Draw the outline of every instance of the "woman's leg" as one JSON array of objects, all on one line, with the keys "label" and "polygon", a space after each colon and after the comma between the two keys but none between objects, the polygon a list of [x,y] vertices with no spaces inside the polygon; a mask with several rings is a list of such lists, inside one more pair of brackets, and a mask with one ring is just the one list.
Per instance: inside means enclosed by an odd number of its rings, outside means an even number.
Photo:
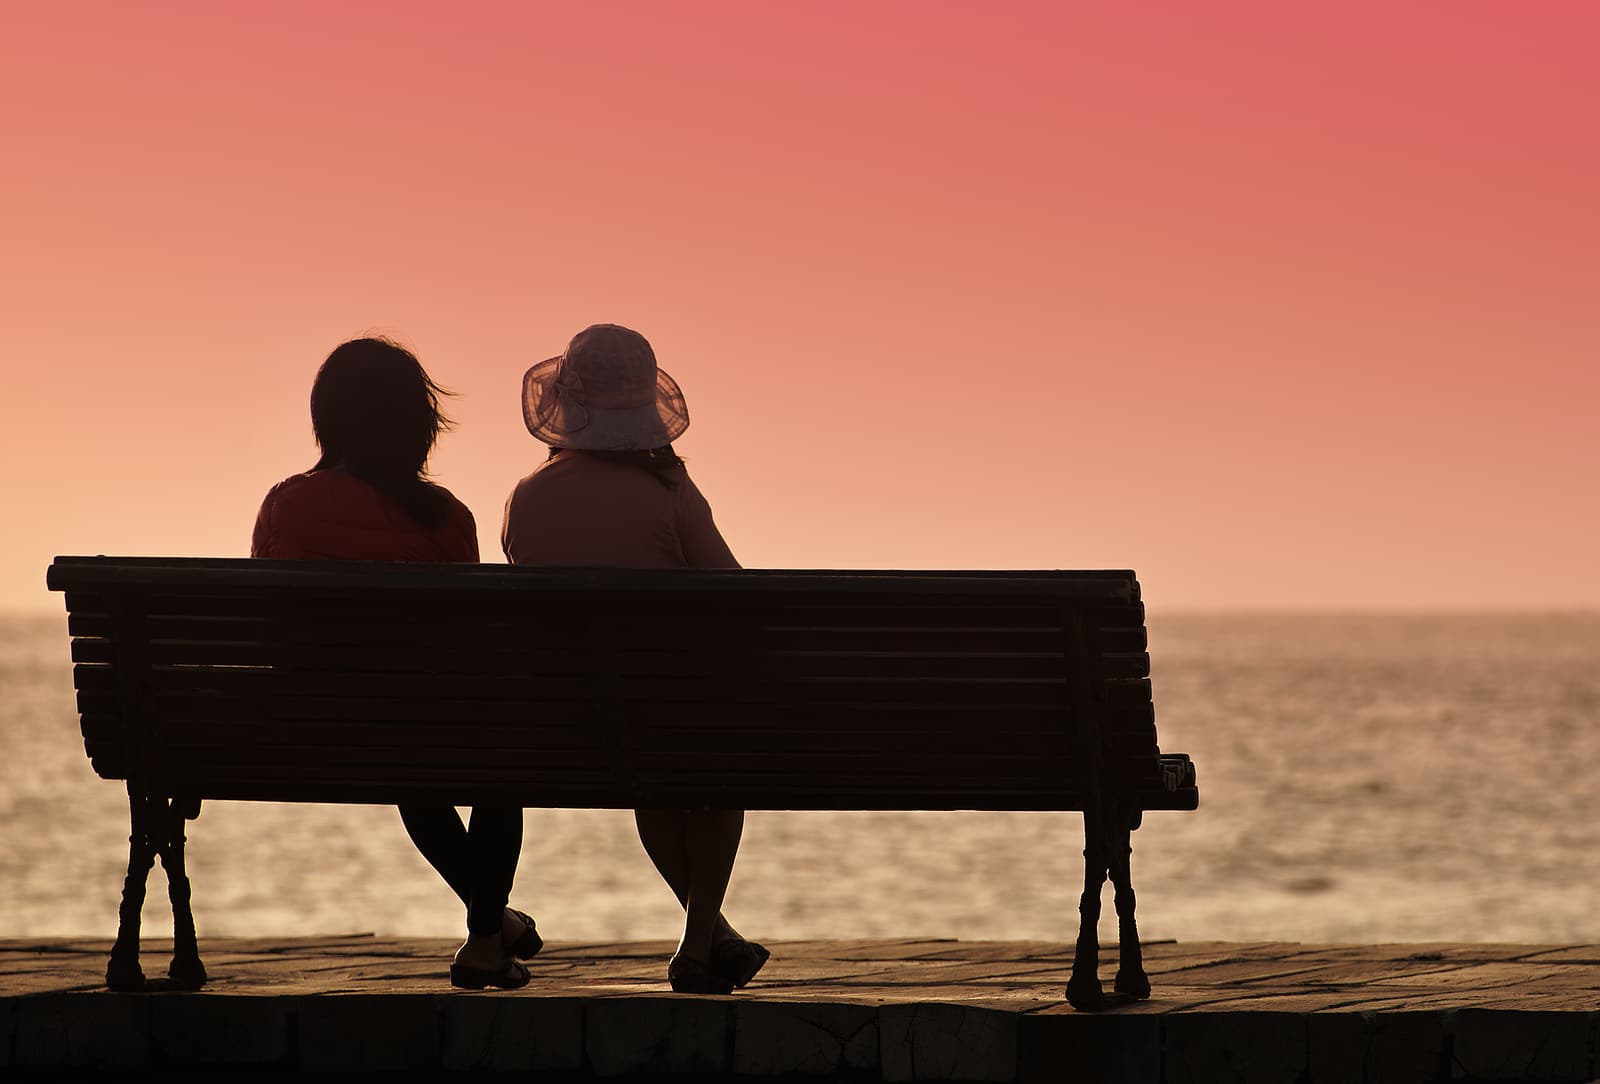
[{"label": "woman's leg", "polygon": [[402,805],[398,807],[404,826],[417,849],[465,904],[470,902],[472,887],[468,833],[455,809],[449,806]]},{"label": "woman's leg", "polygon": [[743,810],[696,810],[688,813],[686,840],[690,866],[684,938],[679,951],[708,962],[718,927],[722,922],[721,911],[742,834],[744,815]]},{"label": "woman's leg", "polygon": [[[472,929],[472,901],[476,893],[489,901],[498,895],[501,880],[508,896],[520,848],[522,828],[522,810],[484,810],[491,815],[479,832],[479,810],[473,809],[473,830],[466,828],[453,806],[401,805],[398,811],[414,845],[469,910],[468,925]],[[500,936],[507,946],[523,936],[524,924],[506,910],[503,896],[500,914]],[[488,871],[482,888],[478,887],[477,870]]]},{"label": "woman's leg", "polygon": [[468,930],[474,934],[500,934],[521,848],[523,825],[522,809],[517,807],[474,807],[466,835],[471,868],[468,904]]},{"label": "woman's leg", "polygon": [[521,845],[523,818],[521,808],[474,807],[465,836],[464,852],[469,864],[467,904],[468,937],[456,954],[453,963],[485,972],[496,973],[517,965],[506,953],[506,923],[520,924],[506,909]]},{"label": "woman's leg", "polygon": [[684,839],[688,870],[684,934],[678,950],[680,954],[708,963],[718,926],[721,921],[721,910],[742,833],[744,812],[723,810],[696,810],[684,813]]},{"label": "woman's leg", "polygon": [[[691,887],[691,865],[688,846],[690,812],[672,809],[635,809],[636,826],[641,842],[655,867],[683,907],[687,910]],[[713,942],[740,937],[737,932],[719,913],[712,938]],[[737,848],[739,831],[742,831],[742,812],[733,845]]]}]

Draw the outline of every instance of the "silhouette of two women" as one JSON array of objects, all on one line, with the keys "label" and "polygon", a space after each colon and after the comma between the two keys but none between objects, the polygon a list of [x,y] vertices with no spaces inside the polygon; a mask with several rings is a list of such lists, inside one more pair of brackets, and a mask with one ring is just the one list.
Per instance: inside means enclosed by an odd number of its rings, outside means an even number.
[{"label": "silhouette of two women", "polygon": [[[550,447],[548,459],[516,485],[506,505],[502,541],[507,558],[516,564],[684,568],[739,567],[713,522],[710,508],[671,445],[689,424],[683,395],[641,334],[615,325],[596,325],[576,335],[564,353],[533,366],[523,378],[523,411],[530,432]],[[427,459],[441,432],[452,426],[440,408],[442,392],[410,352],[388,340],[366,337],[336,347],[318,371],[311,394],[312,424],[322,456],[311,470],[287,478],[269,491],[257,516],[251,555],[274,558],[477,562],[479,556],[474,516],[449,491],[427,479]],[[468,934],[449,970],[454,986],[515,988],[530,981],[524,964],[543,945],[531,917],[507,906],[523,835],[521,809],[477,806],[465,825],[449,806],[403,805],[399,812],[413,843],[465,905]],[[720,913],[742,831],[743,811],[641,809],[634,815],[644,849],[686,912],[682,937],[667,972],[676,991],[722,993],[748,982],[769,958],[766,948],[739,936]]]}]

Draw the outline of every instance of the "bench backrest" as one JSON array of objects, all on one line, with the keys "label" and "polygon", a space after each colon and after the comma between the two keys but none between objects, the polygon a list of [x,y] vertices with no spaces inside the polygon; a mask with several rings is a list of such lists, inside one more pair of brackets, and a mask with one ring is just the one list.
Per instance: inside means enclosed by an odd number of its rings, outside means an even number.
[{"label": "bench backrest", "polygon": [[138,558],[57,558],[48,583],[66,594],[83,736],[96,772],[109,779],[136,777],[157,791],[207,798],[389,803],[408,799],[586,808],[708,805],[754,809],[1081,809],[1086,765],[1105,786],[1144,808],[1194,808],[1194,789],[1162,786],[1142,606],[1133,572],[842,572],[532,569],[507,566]]}]

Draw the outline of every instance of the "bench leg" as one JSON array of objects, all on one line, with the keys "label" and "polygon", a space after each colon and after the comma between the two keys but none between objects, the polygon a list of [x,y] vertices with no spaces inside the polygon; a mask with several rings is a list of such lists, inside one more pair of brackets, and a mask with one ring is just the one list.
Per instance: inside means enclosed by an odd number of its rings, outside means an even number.
[{"label": "bench leg", "polygon": [[1131,883],[1131,830],[1124,826],[1115,833],[1110,866],[1110,876],[1115,889],[1115,909],[1118,917],[1119,937],[1119,967],[1114,983],[1114,991],[1138,999],[1149,998],[1150,984],[1142,963],[1142,952],[1135,918],[1136,898]]},{"label": "bench leg", "polygon": [[[1117,868],[1127,869],[1126,856],[1119,860],[1116,855],[1118,841],[1126,848],[1127,831],[1116,818],[1107,816],[1104,810],[1092,809],[1085,812],[1085,880],[1080,905],[1080,928],[1076,945],[1073,968],[1066,992],[1068,1003],[1080,1011],[1104,1011],[1148,995],[1148,983],[1143,994],[1124,989],[1120,971],[1114,993],[1106,994],[1097,974],[1099,949],[1098,924],[1101,913],[1101,892],[1108,876],[1118,877]],[[1132,895],[1130,886],[1125,893],[1118,884],[1117,903],[1121,941],[1120,953],[1125,966],[1129,951],[1128,931],[1132,929]],[[1134,930],[1131,950],[1136,961],[1139,955],[1137,934]],[[1129,901],[1124,922],[1123,900]],[[1142,976],[1142,963],[1136,970]]]},{"label": "bench leg", "polygon": [[1076,943],[1073,967],[1066,993],[1069,1004],[1081,1011],[1098,1011],[1111,1007],[1111,999],[1104,992],[1097,973],[1099,949],[1098,924],[1101,912],[1101,893],[1107,874],[1106,848],[1101,810],[1085,809],[1084,885],[1080,901],[1080,927]]},{"label": "bench leg", "polygon": [[[183,853],[184,841],[183,823],[186,814],[198,814],[197,802],[170,800],[141,793],[130,784],[130,857],[119,914],[119,928],[106,971],[106,986],[113,991],[141,991],[153,989],[198,989],[207,979],[199,956]],[[146,980],[139,962],[142,914],[149,874],[158,855],[168,879],[170,900],[174,910],[174,956],[169,968],[169,981],[158,983]]]},{"label": "bench leg", "polygon": [[206,982],[207,974],[198,954],[197,937],[191,906],[191,888],[186,872],[184,847],[186,842],[184,827],[185,816],[184,803],[175,800],[163,810],[168,826],[165,845],[159,852],[168,883],[169,897],[174,919],[174,954],[169,966],[169,978],[176,989],[198,989]]},{"label": "bench leg", "polygon": [[107,967],[106,986],[113,991],[139,991],[145,989],[145,979],[139,963],[139,948],[142,909],[145,900],[147,879],[155,859],[156,849],[152,841],[152,829],[149,824],[150,800],[130,784],[128,788],[130,808],[130,854],[119,914],[119,929]]}]

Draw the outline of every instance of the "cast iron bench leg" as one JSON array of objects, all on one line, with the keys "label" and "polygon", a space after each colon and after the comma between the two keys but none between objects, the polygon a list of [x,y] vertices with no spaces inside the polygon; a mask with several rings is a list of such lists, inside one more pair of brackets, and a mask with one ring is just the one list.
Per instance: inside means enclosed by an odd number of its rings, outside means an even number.
[{"label": "cast iron bench leg", "polygon": [[146,980],[139,962],[142,907],[145,901],[148,876],[158,855],[166,873],[174,916],[174,956],[169,968],[169,981],[159,984],[166,989],[198,989],[207,979],[200,959],[190,901],[190,886],[185,872],[183,823],[187,815],[198,814],[197,801],[171,800],[144,794],[129,783],[131,833],[129,865],[119,912],[119,930],[107,965],[106,986],[113,991],[144,991],[157,985]]},{"label": "cast iron bench leg", "polygon": [[113,991],[137,991],[145,989],[145,980],[139,961],[141,915],[146,893],[146,881],[155,859],[156,849],[153,843],[149,812],[150,800],[130,783],[128,787],[131,825],[129,862],[119,913],[119,929],[107,967],[106,986]]},{"label": "cast iron bench leg", "polygon": [[1113,839],[1110,874],[1115,890],[1115,909],[1118,917],[1119,935],[1119,967],[1114,983],[1114,991],[1138,999],[1147,999],[1150,994],[1150,984],[1142,963],[1142,954],[1135,917],[1136,899],[1131,882],[1131,832],[1125,820]]},{"label": "cast iron bench leg", "polygon": [[1076,945],[1073,967],[1066,993],[1069,1004],[1081,1011],[1099,1011],[1110,1007],[1110,1000],[1104,992],[1097,973],[1099,948],[1098,923],[1101,912],[1101,890],[1107,875],[1107,867],[1104,834],[1099,810],[1087,807],[1084,812],[1085,842],[1084,856],[1085,864],[1084,886],[1080,901],[1080,927]]},{"label": "cast iron bench leg", "polygon": [[[1140,994],[1134,976],[1144,977],[1136,931],[1133,925],[1133,900],[1130,882],[1125,893],[1121,884],[1117,889],[1121,967],[1126,970],[1131,953],[1135,967],[1125,975],[1121,969],[1112,994],[1105,993],[1097,973],[1099,948],[1098,923],[1101,913],[1101,892],[1108,875],[1118,878],[1118,868],[1126,872],[1128,831],[1122,818],[1092,807],[1085,811],[1085,873],[1084,890],[1080,902],[1080,929],[1076,945],[1073,968],[1066,992],[1068,1003],[1080,1011],[1101,1011],[1119,1006],[1148,995],[1148,982]],[[1123,856],[1118,858],[1119,843]],[[1123,900],[1128,902],[1124,915]]]},{"label": "cast iron bench leg", "polygon": [[197,938],[191,905],[191,888],[186,873],[184,849],[186,841],[183,822],[190,817],[198,815],[198,801],[174,799],[161,810],[168,827],[165,845],[160,852],[163,868],[168,880],[169,896],[174,918],[174,954],[169,966],[169,977],[175,988],[198,989],[207,981],[207,975],[198,953]]}]

